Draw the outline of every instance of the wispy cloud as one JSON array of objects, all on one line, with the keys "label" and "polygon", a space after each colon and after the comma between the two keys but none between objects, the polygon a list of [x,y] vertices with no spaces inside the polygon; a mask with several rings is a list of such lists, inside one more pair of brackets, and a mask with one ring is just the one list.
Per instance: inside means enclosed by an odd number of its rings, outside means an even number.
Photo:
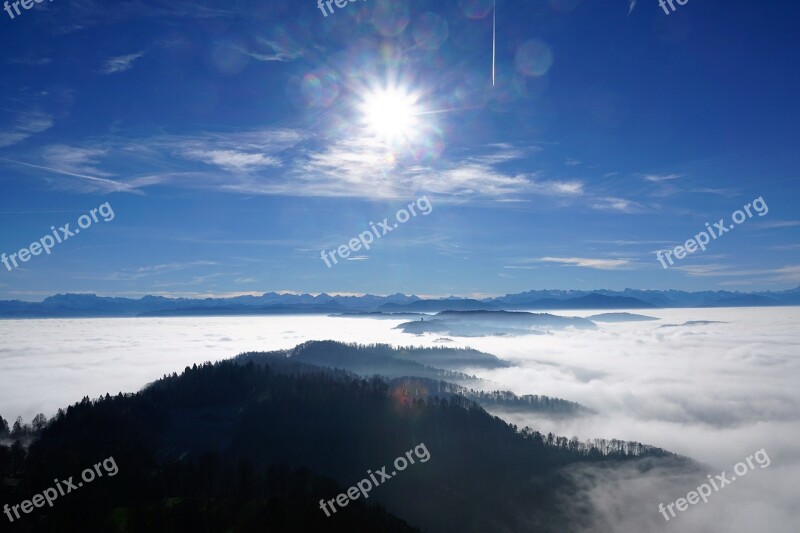
[{"label": "wispy cloud", "polygon": [[739,195],[742,192],[738,189],[728,188],[699,188],[687,190],[687,192],[694,193],[709,194],[731,198]]},{"label": "wispy cloud", "polygon": [[590,258],[568,257],[544,257],[537,260],[541,262],[556,263],[573,266],[603,270],[621,270],[631,268],[631,261],[627,259],[606,259]]},{"label": "wispy cloud", "polygon": [[111,74],[125,71],[130,69],[135,61],[145,55],[145,51],[135,53],[116,57],[109,58],[104,65],[102,72],[105,74]]},{"label": "wispy cloud", "polygon": [[617,211],[625,213],[634,213],[644,211],[644,206],[636,202],[621,198],[612,197],[598,198],[592,206],[595,209]]},{"label": "wispy cloud", "polygon": [[496,200],[518,200],[533,194],[555,196],[578,196],[583,194],[583,183],[578,181],[548,180],[539,172],[524,173],[504,170],[504,164],[526,157],[539,147],[521,148],[503,144],[490,146],[486,153],[460,159],[456,161],[444,160],[427,166],[396,159],[392,151],[374,138],[355,137],[335,142],[319,152],[311,153],[295,182],[308,189],[313,188],[314,193],[335,196],[354,196],[391,198],[407,196],[412,191],[422,190],[443,194],[454,200],[464,200],[481,197]]},{"label": "wispy cloud", "polygon": [[258,153],[249,153],[232,150],[211,150],[207,151],[197,150],[188,150],[185,154],[186,157],[197,159],[206,163],[220,167],[227,170],[243,172],[265,167],[276,167],[281,166],[281,162],[278,158]]},{"label": "wispy cloud", "polygon": [[479,153],[468,158],[471,162],[488,165],[493,165],[522,159],[534,153],[541,151],[541,147],[536,145],[523,147],[507,143],[494,143],[481,148]]},{"label": "wispy cloud", "polygon": [[629,2],[629,9],[628,16],[632,12],[636,5],[638,0],[628,0]]},{"label": "wispy cloud", "polygon": [[[187,270],[198,267],[216,266],[218,263],[214,261],[202,260],[179,262],[151,265],[134,268],[126,268],[119,271],[98,275],[93,275],[87,278],[105,281],[132,281]],[[214,276],[218,275],[215,272]]]},{"label": "wispy cloud", "polygon": [[[708,263],[710,264],[678,265],[671,268],[677,271],[681,271],[693,276],[703,277],[704,276],[714,276],[719,275],[723,276],[728,275],[736,275],[731,271],[729,271],[730,266],[723,264]],[[751,270],[742,275],[748,275],[753,273]]]},{"label": "wispy cloud", "polygon": [[684,265],[673,267],[676,270],[686,272],[688,275],[698,277],[746,277],[750,278],[761,277],[757,280],[752,279],[749,281],[768,282],[795,282],[800,281],[800,265],[789,265],[777,268],[761,269],[737,269],[733,268],[729,265],[719,264],[708,264],[704,265]]},{"label": "wispy cloud", "polygon": [[177,184],[186,183],[190,173],[199,178],[195,183],[205,187],[218,188],[228,191],[247,192],[259,194],[280,194],[290,189],[287,183],[291,168],[272,180],[263,171],[284,166],[284,158],[291,161],[292,151],[308,137],[301,130],[281,129],[266,129],[257,131],[230,133],[212,133],[189,137],[170,137],[158,140],[152,146],[157,151],[166,150],[171,163],[176,163],[169,155],[190,161],[197,161],[216,167],[219,171],[199,174],[193,171],[151,175],[147,179],[154,182],[171,182]]},{"label": "wispy cloud", "polygon": [[677,174],[660,175],[654,174],[644,175],[643,178],[645,180],[651,182],[659,183],[669,181],[675,180],[681,178],[681,175]]},{"label": "wispy cloud", "polygon": [[101,177],[107,177],[112,175],[101,170],[97,167],[99,158],[105,154],[105,150],[94,148],[87,149],[75,146],[65,145],[50,145],[44,149],[42,157],[47,165],[51,167],[56,167],[64,171],[81,174],[89,174]]},{"label": "wispy cloud", "polygon": [[13,57],[7,60],[11,64],[17,64],[29,66],[42,66],[50,64],[52,62],[52,58],[48,57],[37,57],[32,54],[27,55],[22,57]]},{"label": "wispy cloud", "polygon": [[124,186],[134,189],[160,184],[254,194],[382,199],[405,198],[418,192],[440,193],[454,203],[479,199],[506,202],[523,202],[543,196],[571,199],[585,195],[585,184],[578,180],[549,179],[540,171],[522,172],[505,169],[511,163],[516,167],[540,147],[489,146],[485,153],[453,160],[444,159],[424,164],[402,150],[393,149],[374,137],[362,135],[345,136],[332,142],[323,142],[310,131],[279,128],[240,132],[209,132],[189,136],[169,135],[122,142],[93,139],[91,147],[69,146],[48,147],[44,154],[48,169],[71,173],[79,177],[111,180],[112,173],[104,170],[98,163],[101,157],[118,167],[137,168],[141,174],[127,177]]},{"label": "wispy cloud", "polygon": [[144,19],[155,19],[161,21],[169,19],[177,19],[180,23],[182,19],[232,19],[237,15],[234,9],[227,9],[205,6],[200,3],[187,0],[172,0],[168,2],[150,2],[143,0],[131,0],[113,4],[96,0],[72,0],[70,4],[70,10],[50,10],[50,17],[57,26],[54,31],[58,35],[63,35],[95,27],[110,26],[128,21],[140,21]]},{"label": "wispy cloud", "polygon": [[733,188],[705,187],[701,186],[688,187],[689,183],[685,180],[681,181],[685,176],[682,174],[673,173],[669,174],[646,174],[640,175],[640,178],[653,186],[650,196],[664,198],[680,194],[708,194],[726,197],[732,197],[740,194],[740,190]]},{"label": "wispy cloud", "polygon": [[190,262],[160,264],[136,268],[134,271],[137,273],[146,273],[144,274],[155,273],[169,272],[181,270],[195,266],[207,266],[216,265],[217,263],[213,261],[201,260]]},{"label": "wispy cloud", "polygon": [[663,244],[671,244],[673,241],[661,240],[590,240],[585,242],[601,244],[612,244],[621,246],[634,245],[640,245]]},{"label": "wispy cloud", "polygon": [[288,129],[276,129],[228,134],[208,134],[190,137],[164,139],[161,143],[175,154],[187,159],[200,161],[231,172],[248,172],[267,167],[280,167],[282,163],[278,155],[282,152],[295,146],[304,140],[305,135],[299,131]]},{"label": "wispy cloud", "polygon": [[415,181],[436,192],[468,196],[475,194],[490,196],[514,196],[524,192],[527,187],[532,183],[532,176],[523,174],[509,174],[495,169],[488,165],[467,162],[432,174],[425,172],[416,176]]},{"label": "wispy cloud", "polygon": [[257,38],[259,44],[267,49],[263,51],[256,51],[241,47],[238,49],[244,54],[259,61],[266,62],[284,62],[291,61],[303,56],[304,52],[302,46],[291,39],[284,38],[272,40],[273,39]]},{"label": "wispy cloud", "polygon": [[800,281],[800,265],[792,265],[779,268],[772,271],[776,276],[775,281],[785,281],[796,282]]},{"label": "wispy cloud", "polygon": [[35,134],[40,133],[49,129],[53,126],[54,122],[52,116],[48,114],[39,112],[28,112],[19,114],[13,126],[9,129],[4,131],[0,131],[0,147],[10,146],[18,143],[30,137]]},{"label": "wispy cloud", "polygon": [[0,158],[0,161],[4,161],[24,166],[62,175],[78,178],[89,182],[93,185],[92,189],[97,190],[101,190],[111,192],[136,192],[134,188],[127,184],[109,179],[75,173],[65,170],[8,159]]},{"label": "wispy cloud", "polygon": [[800,226],[800,220],[790,220],[786,221],[778,221],[762,222],[755,226],[759,229],[773,229],[780,228],[795,227]]},{"label": "wispy cloud", "polygon": [[534,192],[542,194],[572,196],[582,195],[584,192],[584,184],[579,181],[565,181],[551,180],[549,181],[534,181],[531,186]]}]

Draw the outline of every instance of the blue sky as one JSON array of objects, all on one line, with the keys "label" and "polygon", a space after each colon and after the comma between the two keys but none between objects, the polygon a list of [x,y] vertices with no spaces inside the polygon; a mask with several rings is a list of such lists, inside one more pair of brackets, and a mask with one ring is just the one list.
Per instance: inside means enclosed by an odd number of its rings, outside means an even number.
[{"label": "blue sky", "polygon": [[[92,292],[104,295],[218,296],[276,291],[441,295],[493,295],[545,288],[780,290],[800,285],[797,125],[800,121],[797,27],[800,7],[794,2],[690,1],[667,16],[655,0],[593,2],[586,0],[498,1],[495,83],[492,87],[492,4],[484,0],[355,1],[324,17],[313,0],[207,2],[55,0],[36,4],[13,19],[0,10],[0,42],[3,50],[0,100],[0,252],[11,254],[108,201],[116,215],[9,271],[0,264],[0,298],[34,300],[59,292]],[[429,215],[415,217],[364,251],[327,269],[319,251],[335,249],[424,194],[434,207]],[[761,196],[769,208],[665,271],[654,252],[673,248]],[[388,91],[413,101],[413,106],[384,106],[377,117],[364,113]],[[398,135],[402,120],[412,125]]]}]

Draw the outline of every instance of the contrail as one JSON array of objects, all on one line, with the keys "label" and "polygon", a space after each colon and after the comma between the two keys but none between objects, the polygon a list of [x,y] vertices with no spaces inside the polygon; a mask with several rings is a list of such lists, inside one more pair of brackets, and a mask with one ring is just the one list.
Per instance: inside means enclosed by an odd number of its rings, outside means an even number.
[{"label": "contrail", "polygon": [[0,161],[4,161],[33,168],[41,169],[47,171],[60,174],[103,183],[114,186],[115,190],[129,190],[133,191],[134,189],[128,185],[123,183],[108,179],[74,173],[54,168],[38,165],[23,162],[4,158],[0,158]]},{"label": "contrail", "polygon": [[435,110],[418,112],[413,115],[418,116],[446,113],[465,110],[478,109],[482,108],[484,106],[475,105],[477,106],[470,106],[450,108]]},{"label": "contrail", "polygon": [[493,88],[495,85],[495,75],[496,53],[496,0],[493,3],[493,38],[492,61],[492,82]]}]

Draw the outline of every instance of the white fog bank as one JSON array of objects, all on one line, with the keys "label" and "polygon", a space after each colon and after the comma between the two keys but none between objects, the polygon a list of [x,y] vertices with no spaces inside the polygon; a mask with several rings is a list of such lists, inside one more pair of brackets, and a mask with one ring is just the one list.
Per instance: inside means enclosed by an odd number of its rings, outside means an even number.
[{"label": "white fog bank", "polygon": [[[569,437],[635,440],[689,456],[708,466],[699,478],[680,476],[597,475],[576,469],[585,494],[602,514],[592,531],[658,531],[797,532],[800,458],[800,307],[776,308],[679,309],[631,311],[660,318],[653,322],[599,323],[597,330],[571,330],[517,337],[454,338],[447,346],[471,346],[515,363],[514,368],[472,372],[518,394],[544,394],[579,402],[598,411],[596,416],[558,421],[518,415],[508,421]],[[297,317],[258,317],[0,320],[0,414],[11,422],[19,413],[28,422],[38,411],[49,415],[86,395],[94,398],[104,393],[133,392],[166,373],[181,372],[186,365],[228,358],[245,351],[263,351],[288,348],[305,341],[330,339],[351,342],[433,346],[440,335],[411,336],[392,329],[401,321],[301,316]],[[770,455],[771,466],[756,470],[666,523],[656,507],[679,499],[705,481],[705,474],[731,473],[735,464],[762,448]],[[597,312],[571,311],[556,314],[585,317]],[[664,327],[689,321],[718,322]]]}]

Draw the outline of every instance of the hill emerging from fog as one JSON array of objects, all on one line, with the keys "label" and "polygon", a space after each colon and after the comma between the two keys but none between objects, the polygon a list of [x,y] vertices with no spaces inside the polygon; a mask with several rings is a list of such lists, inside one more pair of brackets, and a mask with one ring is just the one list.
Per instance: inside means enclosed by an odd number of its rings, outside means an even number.
[{"label": "hill emerging from fog", "polygon": [[577,317],[565,317],[544,313],[515,312],[503,311],[444,311],[425,319],[402,323],[396,327],[406,333],[416,334],[433,333],[465,337],[495,336],[499,335],[508,336],[538,334],[543,334],[548,331],[568,328],[583,329],[594,329],[598,328],[591,320]]},{"label": "hill emerging from fog", "polygon": [[435,398],[446,399],[459,396],[475,402],[489,410],[500,412],[540,414],[549,417],[588,416],[595,412],[575,402],[546,396],[532,395],[519,396],[507,391],[486,392],[473,390],[473,386],[490,384],[458,370],[507,368],[513,366],[492,355],[468,348],[458,349],[442,347],[428,348],[405,347],[397,348],[382,344],[368,345],[347,344],[331,341],[309,341],[289,350],[266,352],[249,352],[237,356],[236,361],[241,364],[249,362],[270,366],[285,372],[297,373],[320,367],[343,372],[342,377],[351,374],[367,378],[377,376],[386,379],[396,389],[394,393],[410,401]]},{"label": "hill emerging from fog", "polygon": [[[692,462],[640,443],[608,440],[585,442],[510,426],[461,396],[410,398],[396,394],[397,388],[378,378],[365,380],[284,359],[274,365],[241,360],[194,366],[153,383],[138,393],[83,401],[60,412],[39,435],[26,456],[19,448],[0,447],[0,499],[16,503],[112,455],[119,468],[118,475],[96,480],[50,508],[46,506],[14,524],[15,531],[149,531],[176,532],[263,531],[410,531],[416,527],[428,532],[569,531],[589,521],[591,504],[569,500],[579,489],[565,470],[571,465],[592,464],[612,469],[635,464],[642,472],[684,468]],[[357,500],[328,519],[319,508],[319,499],[330,499],[387,464],[423,442],[430,456],[372,490],[369,500]]]},{"label": "hill emerging from fog", "polygon": [[419,349],[407,348],[402,352],[385,345],[359,345],[328,341],[309,341],[289,350],[282,350],[270,352],[249,352],[236,357],[240,361],[251,361],[269,363],[275,359],[288,359],[294,363],[301,363],[334,369],[341,369],[363,377],[378,375],[388,379],[400,377],[413,376],[437,380],[444,380],[462,384],[476,384],[480,379],[459,371],[435,367],[427,363],[444,359],[451,359],[453,364],[446,365],[452,369],[466,368],[467,365],[458,364],[459,359],[445,355],[462,351],[461,361],[469,360],[476,361],[475,368],[488,364],[490,368],[508,365],[490,354],[481,354],[487,357],[476,356],[482,352],[446,348]]},{"label": "hill emerging from fog", "polygon": [[643,315],[622,312],[620,313],[604,313],[590,316],[586,318],[595,322],[604,322],[611,323],[630,322],[653,321],[661,320],[659,318]]}]

